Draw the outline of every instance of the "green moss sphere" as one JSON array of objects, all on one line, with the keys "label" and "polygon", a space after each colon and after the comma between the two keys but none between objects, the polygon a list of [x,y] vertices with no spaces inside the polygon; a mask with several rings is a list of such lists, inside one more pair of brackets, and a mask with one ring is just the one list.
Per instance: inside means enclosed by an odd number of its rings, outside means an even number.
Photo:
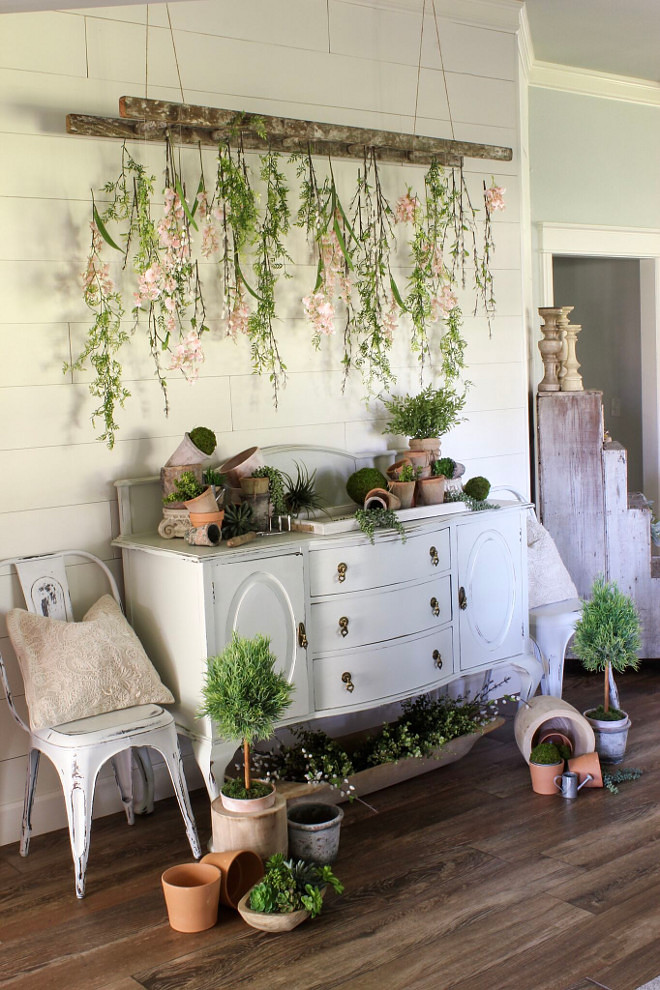
[{"label": "green moss sphere", "polygon": [[195,427],[190,433],[190,438],[197,448],[207,455],[211,455],[214,451],[217,444],[216,435],[211,429],[204,427]]},{"label": "green moss sphere", "polygon": [[488,497],[490,490],[490,483],[485,477],[479,476],[475,476],[467,481],[463,486],[463,492],[478,501],[483,501]]},{"label": "green moss sphere", "polygon": [[381,472],[373,468],[362,468],[350,476],[347,481],[346,490],[351,500],[361,507],[364,505],[365,498],[369,491],[375,488],[387,488],[387,479]]}]

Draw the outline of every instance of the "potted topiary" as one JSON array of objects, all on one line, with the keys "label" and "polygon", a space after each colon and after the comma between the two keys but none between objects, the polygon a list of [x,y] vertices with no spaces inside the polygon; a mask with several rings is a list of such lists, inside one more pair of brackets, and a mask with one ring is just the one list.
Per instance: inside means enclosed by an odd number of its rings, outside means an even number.
[{"label": "potted topiary", "polygon": [[628,668],[637,669],[639,662],[637,654],[641,644],[639,617],[632,598],[622,593],[614,582],[607,582],[601,574],[594,580],[591,599],[582,602],[582,615],[576,626],[572,649],[587,671],[596,671],[604,674],[604,696],[602,705],[583,712],[595,731],[596,751],[604,763],[620,763],[624,757],[630,723],[627,713],[619,708],[618,694],[613,676],[613,672],[622,672]]},{"label": "potted topiary", "polygon": [[440,438],[462,418],[458,415],[464,407],[466,399],[465,391],[460,392],[450,383],[443,388],[434,388],[431,384],[417,394],[394,397],[389,400],[384,400],[385,407],[390,417],[383,432],[389,434],[409,437],[409,446],[411,451],[422,451],[428,453],[428,463],[439,458]]},{"label": "potted topiary", "polygon": [[261,811],[275,804],[275,789],[272,783],[251,779],[251,745],[272,735],[275,726],[291,703],[293,687],[282,673],[275,670],[277,659],[270,651],[270,640],[260,634],[251,639],[241,637],[234,631],[231,641],[219,655],[208,658],[205,682],[202,691],[204,702],[199,713],[211,717],[225,737],[242,740],[244,762],[243,779],[231,779],[221,787],[221,802],[227,810],[245,813]]},{"label": "potted topiary", "polygon": [[343,886],[334,874],[329,864],[319,865],[301,860],[287,860],[279,853],[267,859],[265,875],[239,902],[238,911],[246,922],[251,926],[264,931],[274,932],[291,930],[308,918],[314,918],[321,913],[325,889],[329,886],[338,894],[343,893]]},{"label": "potted topiary", "polygon": [[553,778],[562,773],[564,766],[564,761],[557,746],[553,743],[544,742],[535,746],[530,753],[529,765],[532,787],[535,793],[544,794],[556,794],[557,790]]}]

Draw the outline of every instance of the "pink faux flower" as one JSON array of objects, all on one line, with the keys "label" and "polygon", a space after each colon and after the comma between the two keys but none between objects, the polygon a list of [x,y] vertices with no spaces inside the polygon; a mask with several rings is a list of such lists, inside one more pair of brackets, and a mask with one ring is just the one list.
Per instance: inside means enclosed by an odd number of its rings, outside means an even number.
[{"label": "pink faux flower", "polygon": [[485,198],[486,206],[489,212],[493,212],[505,209],[504,194],[507,190],[503,187],[494,184],[485,190]]},{"label": "pink faux flower", "polygon": [[316,334],[325,336],[329,336],[335,334],[334,319],[335,311],[331,301],[324,292],[321,291],[305,297],[302,300],[304,310],[313,327]]},{"label": "pink faux flower", "polygon": [[433,249],[433,252],[431,260],[431,268],[433,275],[437,277],[442,275],[443,269],[443,254],[442,247],[436,243]]},{"label": "pink faux flower", "polygon": [[243,297],[242,292],[238,291],[235,297],[234,304],[229,314],[227,325],[227,331],[229,336],[235,341],[239,335],[247,334],[248,329],[249,311]]},{"label": "pink faux flower", "polygon": [[439,293],[432,302],[432,318],[436,320],[442,315],[446,315],[457,306],[458,302],[457,297],[449,284],[444,284]]},{"label": "pink faux flower", "polygon": [[181,370],[186,378],[191,384],[197,380],[199,373],[199,366],[204,360],[203,350],[199,336],[196,331],[192,330],[172,348],[172,359],[168,370]]},{"label": "pink faux flower", "polygon": [[417,197],[412,195],[410,187],[407,193],[398,199],[395,208],[395,215],[397,222],[413,222],[414,220],[418,205]]}]

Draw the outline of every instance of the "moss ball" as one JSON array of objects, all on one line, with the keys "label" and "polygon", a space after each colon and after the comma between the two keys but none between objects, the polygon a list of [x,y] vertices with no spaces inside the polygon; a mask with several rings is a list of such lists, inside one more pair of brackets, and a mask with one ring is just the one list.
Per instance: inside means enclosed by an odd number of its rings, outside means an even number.
[{"label": "moss ball", "polygon": [[216,435],[211,429],[204,427],[195,427],[190,433],[190,438],[197,448],[205,454],[210,456],[215,450],[217,443]]},{"label": "moss ball", "polygon": [[485,477],[479,476],[475,476],[467,481],[463,486],[463,491],[469,496],[477,501],[482,501],[486,499],[490,491],[490,483]]},{"label": "moss ball", "polygon": [[362,468],[350,476],[347,481],[346,490],[351,500],[361,507],[364,505],[365,498],[369,491],[375,488],[387,488],[387,479],[381,472],[373,468]]}]

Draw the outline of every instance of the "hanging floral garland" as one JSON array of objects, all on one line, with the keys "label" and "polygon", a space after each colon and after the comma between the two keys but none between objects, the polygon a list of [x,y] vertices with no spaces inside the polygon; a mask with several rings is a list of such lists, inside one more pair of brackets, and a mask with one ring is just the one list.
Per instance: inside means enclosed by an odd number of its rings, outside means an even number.
[{"label": "hanging floral garland", "polygon": [[[116,411],[130,395],[122,382],[118,353],[146,316],[148,342],[168,412],[166,371],[178,371],[194,383],[204,359],[202,336],[207,330],[200,274],[192,243],[197,233],[201,257],[217,261],[227,336],[249,340],[253,371],[270,378],[275,406],[287,375],[276,331],[278,283],[292,261],[285,244],[291,222],[288,187],[279,154],[269,150],[260,156],[259,182],[264,191],[261,211],[238,130],[235,138],[219,145],[214,189],[207,191],[202,168],[196,194],[189,205],[182,176],[169,140],[166,144],[162,214],[154,220],[154,179],[123,147],[120,175],[103,188],[112,200],[100,214],[92,197],[91,245],[83,280],[83,297],[95,316],[82,352],[68,370],[91,364],[96,374],[89,391],[101,401],[92,418],[103,418],[104,429],[99,438],[112,448],[117,430]],[[316,256],[316,281],[300,303],[312,329],[312,343],[317,349],[343,319],[343,383],[354,369],[359,370],[369,395],[391,388],[395,381],[390,357],[393,340],[403,324],[410,325],[410,350],[418,355],[421,383],[428,372],[440,377],[452,388],[464,366],[464,345],[456,289],[466,285],[467,261],[472,265],[476,312],[480,305],[490,321],[494,311],[492,266],[492,213],[504,207],[504,188],[484,185],[484,221],[482,238],[461,168],[429,166],[421,196],[409,186],[393,210],[384,194],[375,152],[365,149],[348,215],[337,192],[331,161],[320,179],[310,151],[289,157],[297,168],[300,204],[293,223],[305,229]],[[131,332],[124,327],[124,301],[101,254],[105,247],[119,251],[137,279]],[[407,227],[411,269],[405,288],[401,292],[390,269],[398,237]],[[115,223],[125,229],[113,237]]]}]

